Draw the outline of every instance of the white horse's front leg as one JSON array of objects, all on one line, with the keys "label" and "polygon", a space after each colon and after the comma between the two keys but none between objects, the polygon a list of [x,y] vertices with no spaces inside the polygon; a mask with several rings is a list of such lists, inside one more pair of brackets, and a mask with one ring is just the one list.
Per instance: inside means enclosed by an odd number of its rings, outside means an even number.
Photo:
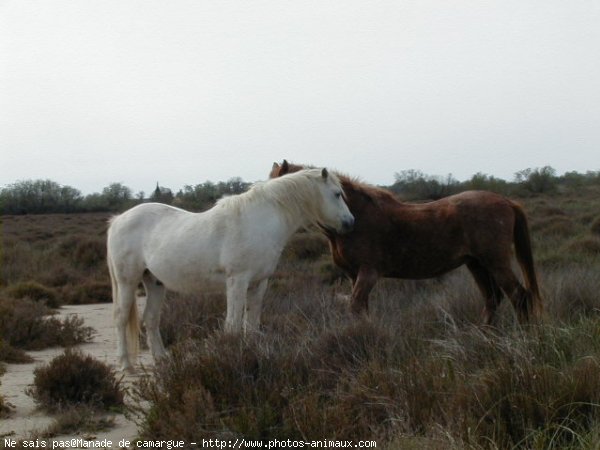
[{"label": "white horse's front leg", "polygon": [[236,276],[229,276],[226,281],[227,287],[227,310],[225,324],[225,332],[237,332],[241,331],[242,327],[243,312],[245,307],[249,282],[246,276],[234,275]]},{"label": "white horse's front leg", "polygon": [[268,279],[264,279],[250,289],[248,291],[246,306],[243,324],[244,326],[244,332],[257,331],[259,330],[263,299],[268,285]]}]

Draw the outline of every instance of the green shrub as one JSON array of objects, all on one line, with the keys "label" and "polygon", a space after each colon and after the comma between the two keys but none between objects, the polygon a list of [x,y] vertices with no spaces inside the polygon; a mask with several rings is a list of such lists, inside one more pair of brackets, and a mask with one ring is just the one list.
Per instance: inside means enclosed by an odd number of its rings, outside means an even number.
[{"label": "green shrub", "polygon": [[328,246],[327,239],[319,233],[315,232],[301,232],[295,234],[288,242],[284,251],[284,257],[299,260],[314,260],[318,258],[328,251]]},{"label": "green shrub", "polygon": [[566,245],[565,251],[571,253],[575,253],[580,255],[598,257],[596,256],[600,256],[600,238],[589,236],[591,237],[585,237],[574,240]]},{"label": "green shrub", "polygon": [[[0,419],[6,417],[10,414],[10,408],[6,403],[4,400],[3,396],[0,394]],[[0,384],[1,386],[1,382]]]},{"label": "green shrub", "polygon": [[83,267],[90,268],[104,264],[106,257],[106,244],[104,239],[98,238],[94,239],[89,237],[81,240],[75,245],[72,257],[75,264]]},{"label": "green shrub", "polygon": [[[8,406],[5,402],[3,397],[0,393],[0,418],[7,416],[10,411],[9,407]],[[0,377],[4,374],[6,370],[3,364],[0,362]],[[2,339],[0,337],[0,354],[3,352],[3,347],[4,347]],[[1,362],[3,360],[0,355],[0,360]],[[0,384],[1,386],[1,381]]]},{"label": "green shrub", "polygon": [[55,317],[47,317],[49,310],[43,305],[27,299],[17,300],[0,298],[0,335],[9,346],[25,350],[40,350],[44,348],[55,346],[68,346],[89,341],[93,332],[93,328],[83,326],[83,319],[73,315],[61,320]]},{"label": "green shrub", "polygon": [[571,237],[576,231],[576,226],[574,222],[567,217],[560,215],[555,215],[551,216],[545,217],[531,222],[531,231],[535,233],[542,233],[547,236],[556,237]]},{"label": "green shrub", "polygon": [[600,217],[598,217],[591,223],[590,227],[590,231],[595,235],[600,235]]},{"label": "green shrub", "polygon": [[[21,349],[14,348],[9,344],[3,341],[3,340],[0,336],[0,361],[16,364],[23,363],[28,363],[33,362],[33,358],[26,353]],[[0,376],[2,373],[0,369]]]},{"label": "green shrub", "polygon": [[214,332],[222,321],[225,311],[225,298],[224,294],[187,295],[169,294],[162,310],[160,325],[160,331],[165,347],[190,338],[202,339]]},{"label": "green shrub", "polygon": [[42,285],[40,283],[33,281],[27,281],[10,285],[5,291],[6,295],[18,299],[28,298],[29,299],[37,302],[41,302],[52,308],[56,308],[60,307],[60,302],[56,290]]},{"label": "green shrub", "polygon": [[108,430],[114,427],[115,423],[114,417],[110,417],[98,416],[97,409],[86,404],[79,404],[77,405],[64,408],[57,414],[53,418],[53,422],[42,432],[42,437],[50,438],[61,435],[88,433],[96,433]]},{"label": "green shrub", "polygon": [[65,407],[82,404],[101,409],[123,406],[123,392],[120,381],[116,378],[113,368],[89,355],[84,355],[79,351],[67,349],[64,353],[54,358],[46,365],[36,368],[34,372],[34,384],[28,394],[32,396],[39,405],[51,411],[55,411]]},{"label": "green shrub", "polygon": [[76,285],[71,285],[63,287],[63,296],[67,304],[81,304],[104,303],[112,303],[112,288],[110,282],[107,280],[103,281],[85,280]]}]

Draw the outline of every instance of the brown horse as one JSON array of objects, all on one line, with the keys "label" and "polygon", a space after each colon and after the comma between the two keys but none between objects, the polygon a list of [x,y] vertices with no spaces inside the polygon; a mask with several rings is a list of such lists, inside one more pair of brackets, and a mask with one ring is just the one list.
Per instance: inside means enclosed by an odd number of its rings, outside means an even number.
[{"label": "brown horse", "polygon": [[[354,312],[368,312],[368,297],[378,278],[383,277],[410,279],[424,279],[438,276],[466,264],[485,298],[483,317],[485,324],[493,324],[496,310],[504,294],[510,298],[521,324],[542,313],[542,305],[532,255],[527,219],[521,207],[512,201],[498,194],[482,191],[469,191],[424,204],[410,204],[401,202],[389,191],[365,184],[339,174],[347,205],[356,219],[353,231],[345,235],[323,230],[329,240],[334,262],[351,278],[353,284],[351,307]],[[270,177],[276,177],[305,168],[285,161],[281,164],[274,163]],[[513,243],[517,259],[523,272],[526,289],[521,284],[511,268],[512,250]]]}]

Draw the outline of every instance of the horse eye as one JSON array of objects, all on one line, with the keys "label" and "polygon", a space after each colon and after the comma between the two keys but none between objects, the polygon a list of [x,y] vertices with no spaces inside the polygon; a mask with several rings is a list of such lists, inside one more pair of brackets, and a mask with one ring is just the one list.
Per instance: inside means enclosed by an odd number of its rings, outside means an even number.
[{"label": "horse eye", "polygon": [[340,192],[338,192],[335,194],[336,198],[340,198],[342,197],[342,193]]}]

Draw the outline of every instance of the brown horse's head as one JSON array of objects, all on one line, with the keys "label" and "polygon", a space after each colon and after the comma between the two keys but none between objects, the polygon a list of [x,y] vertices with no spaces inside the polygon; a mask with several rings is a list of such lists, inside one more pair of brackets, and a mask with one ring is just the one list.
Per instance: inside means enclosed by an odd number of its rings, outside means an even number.
[{"label": "brown horse's head", "polygon": [[305,167],[300,165],[287,163],[289,162],[285,158],[281,164],[274,162],[270,173],[268,178],[276,178],[284,175],[290,173],[297,172],[307,167]]}]

